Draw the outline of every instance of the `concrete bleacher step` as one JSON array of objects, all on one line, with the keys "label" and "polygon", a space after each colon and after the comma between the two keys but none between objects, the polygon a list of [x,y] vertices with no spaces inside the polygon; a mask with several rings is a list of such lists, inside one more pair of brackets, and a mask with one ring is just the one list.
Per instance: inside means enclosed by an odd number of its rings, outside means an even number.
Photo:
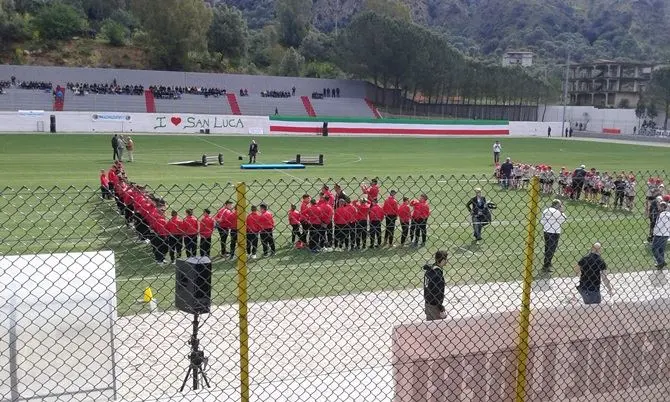
[{"label": "concrete bleacher step", "polygon": [[278,114],[286,116],[308,116],[304,106],[299,97],[281,98],[262,97],[258,95],[248,95],[250,96],[239,97],[238,101],[241,111],[246,115],[254,115],[263,116],[274,115],[276,110]]},{"label": "concrete bleacher step", "polygon": [[75,95],[69,90],[66,95],[67,96],[66,111],[84,111],[107,112],[116,112],[143,113],[147,111],[146,100],[144,96],[130,95],[89,94],[82,96]]},{"label": "concrete bleacher step", "polygon": [[316,115],[320,116],[335,117],[349,117],[372,118],[377,118],[366,102],[364,98],[326,98],[322,99],[312,99],[311,104],[315,111]]},{"label": "concrete bleacher step", "polygon": [[48,111],[53,109],[53,97],[50,91],[17,89],[13,88],[5,89],[6,93],[0,96],[0,110],[5,111],[32,110],[41,110]]}]

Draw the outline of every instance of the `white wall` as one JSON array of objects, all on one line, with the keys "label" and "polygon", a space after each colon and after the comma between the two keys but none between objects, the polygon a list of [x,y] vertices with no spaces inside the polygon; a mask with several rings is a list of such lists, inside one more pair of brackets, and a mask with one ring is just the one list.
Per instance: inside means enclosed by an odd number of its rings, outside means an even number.
[{"label": "white wall", "polygon": [[[616,128],[620,129],[622,134],[633,134],[633,128],[639,125],[634,109],[600,109],[589,106],[568,106],[566,109],[566,121],[574,123],[585,123],[588,121],[587,131],[602,132],[602,128]],[[538,120],[549,121],[561,121],[563,114],[563,106],[546,106],[546,112],[544,106],[538,107]],[[662,123],[664,118],[664,114],[660,113],[656,120],[657,124]]]},{"label": "white wall", "polygon": [[143,113],[99,112],[52,112],[26,111],[22,112],[0,112],[0,131],[9,132],[21,132],[50,131],[50,115],[56,116],[56,132],[125,132],[148,133],[199,133],[201,129],[209,129],[211,134],[269,134],[269,118],[265,116],[200,115],[194,114],[168,113],[157,113],[153,114]]},{"label": "white wall", "polygon": [[509,122],[509,130],[510,136],[526,136],[543,137],[548,135],[548,128],[551,127],[551,133],[552,137],[561,137],[561,133],[562,125],[560,121],[542,122],[535,122],[513,121]]}]

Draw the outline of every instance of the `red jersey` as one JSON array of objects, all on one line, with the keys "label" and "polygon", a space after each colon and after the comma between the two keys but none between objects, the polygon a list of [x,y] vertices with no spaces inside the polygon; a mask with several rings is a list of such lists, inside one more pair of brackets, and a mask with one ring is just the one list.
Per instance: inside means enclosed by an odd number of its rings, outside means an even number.
[{"label": "red jersey", "polygon": [[182,235],[182,220],[177,216],[175,216],[170,219],[166,224],[166,230],[172,235]]},{"label": "red jersey", "polygon": [[299,211],[295,210],[291,210],[288,212],[288,216],[289,224],[291,225],[295,225],[300,224],[301,216]]},{"label": "red jersey", "polygon": [[356,222],[357,220],[357,212],[356,208],[352,205],[348,204],[340,208],[346,211],[347,223],[351,224]]},{"label": "red jersey", "polygon": [[377,204],[375,204],[370,207],[369,214],[370,221],[381,221],[383,220],[385,215],[383,210],[382,207]]},{"label": "red jersey", "polygon": [[113,168],[109,170],[107,174],[109,182],[110,182],[115,185],[116,185],[118,181],[118,177],[115,170]]},{"label": "red jersey", "polygon": [[215,222],[213,218],[209,214],[205,214],[200,218],[199,232],[201,237],[210,238],[212,235],[214,230]]},{"label": "red jersey", "polygon": [[260,215],[256,213],[251,213],[247,216],[246,221],[246,225],[247,233],[252,233],[250,234],[259,233],[261,230],[260,219]]},{"label": "red jersey", "polygon": [[302,201],[300,207],[301,221],[303,222],[307,222],[307,218],[306,213],[307,209],[310,208],[311,205],[309,201]]},{"label": "red jersey", "polygon": [[327,196],[329,197],[328,203],[332,206],[334,207],[335,203],[335,198],[331,191],[327,190],[323,190],[325,191],[322,191],[324,198]]},{"label": "red jersey", "polygon": [[411,216],[412,214],[409,202],[403,202],[398,208],[398,214],[400,222],[405,223],[409,223],[411,220]]},{"label": "red jersey", "polygon": [[412,214],[412,218],[415,219],[427,219],[430,215],[430,208],[427,202],[428,201],[414,201],[413,205],[414,209]]},{"label": "red jersey", "polygon": [[366,203],[355,202],[357,203],[353,206],[356,208],[356,220],[359,221],[367,221],[370,208],[370,204]]},{"label": "red jersey", "polygon": [[195,217],[191,215],[192,216],[187,216],[182,222],[182,230],[184,234],[184,235],[191,236],[197,235],[199,231],[198,226],[198,221]]},{"label": "red jersey", "polygon": [[397,216],[398,214],[398,203],[394,196],[390,196],[384,201],[383,208],[384,214],[390,216]]},{"label": "red jersey", "polygon": [[109,183],[109,179],[107,175],[105,173],[101,173],[100,178],[100,182],[101,186],[106,187],[108,187]]},{"label": "red jersey", "polygon": [[274,218],[272,213],[269,211],[264,211],[266,212],[261,212],[259,216],[259,222],[261,230],[273,230],[275,226]]},{"label": "red jersey", "polygon": [[374,184],[370,186],[363,192],[367,195],[369,201],[371,201],[378,198],[379,193],[379,189],[378,185]]},{"label": "red jersey", "polygon": [[166,227],[167,221],[162,213],[158,209],[154,209],[151,214],[148,220],[151,228],[157,235],[162,236],[167,236],[170,234]]},{"label": "red jersey", "polygon": [[306,222],[313,225],[320,225],[321,223],[321,214],[320,207],[317,205],[311,205],[310,207],[305,210],[304,214]]},{"label": "red jersey", "polygon": [[322,224],[330,224],[332,221],[334,213],[333,207],[328,203],[325,202],[320,205],[319,206],[319,212]]},{"label": "red jersey", "polygon": [[339,208],[335,209],[334,214],[334,223],[337,225],[345,225],[349,223],[350,223],[351,217],[351,210],[349,210],[347,205],[346,205]]}]

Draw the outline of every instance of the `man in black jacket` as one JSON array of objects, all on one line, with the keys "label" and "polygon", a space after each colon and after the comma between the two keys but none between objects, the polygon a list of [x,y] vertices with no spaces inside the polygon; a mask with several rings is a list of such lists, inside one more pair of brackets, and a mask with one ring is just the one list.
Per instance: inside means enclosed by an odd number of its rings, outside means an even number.
[{"label": "man in black jacket", "polygon": [[112,136],[111,144],[113,148],[113,161],[116,161],[118,158],[119,160],[118,151],[119,139],[117,134],[114,134],[113,138]]},{"label": "man in black jacket", "polygon": [[249,159],[249,164],[256,163],[256,157],[259,152],[258,144],[253,139],[249,147],[249,153],[248,151]]},{"label": "man in black jacket", "polygon": [[512,178],[513,169],[514,167],[511,161],[511,158],[506,158],[506,160],[500,167],[500,171],[502,179],[502,186],[504,189],[508,189]]},{"label": "man in black jacket", "polygon": [[581,165],[580,167],[576,169],[573,173],[572,184],[572,193],[571,198],[574,199],[579,200],[584,184],[586,174],[585,165]]},{"label": "man in black jacket", "polygon": [[435,261],[433,265],[428,264],[424,265],[425,274],[424,275],[424,296],[426,320],[429,321],[437,320],[446,318],[445,308],[443,304],[445,295],[445,282],[443,272],[443,268],[446,264],[448,259],[448,251],[437,251],[435,254]]}]

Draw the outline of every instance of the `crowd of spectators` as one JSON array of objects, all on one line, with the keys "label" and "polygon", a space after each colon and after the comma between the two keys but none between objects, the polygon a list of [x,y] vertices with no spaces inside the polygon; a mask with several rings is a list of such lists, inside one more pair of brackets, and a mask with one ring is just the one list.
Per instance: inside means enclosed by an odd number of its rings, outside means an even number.
[{"label": "crowd of spectators", "polygon": [[4,90],[10,87],[10,82],[8,81],[0,81],[0,94],[4,94],[5,92]]},{"label": "crowd of spectators", "polygon": [[290,91],[268,90],[261,92],[261,97],[282,98],[288,98],[292,97],[292,92]]},{"label": "crowd of spectators", "polygon": [[118,85],[115,79],[112,83],[95,83],[91,84],[87,83],[67,83],[67,89],[75,93],[75,95],[82,96],[90,94],[99,94],[122,95],[143,95],[144,91],[144,87],[141,85]]},{"label": "crowd of spectators", "polygon": [[200,95],[207,97],[211,96],[216,98],[217,97],[226,95],[227,91],[226,89],[217,88],[193,87],[181,87],[159,86],[151,86],[150,89],[156,98],[161,99],[181,99],[183,94]]},{"label": "crowd of spectators", "polygon": [[54,88],[51,82],[26,81],[25,81],[23,82],[18,83],[17,87],[21,89],[38,90],[50,91]]}]

